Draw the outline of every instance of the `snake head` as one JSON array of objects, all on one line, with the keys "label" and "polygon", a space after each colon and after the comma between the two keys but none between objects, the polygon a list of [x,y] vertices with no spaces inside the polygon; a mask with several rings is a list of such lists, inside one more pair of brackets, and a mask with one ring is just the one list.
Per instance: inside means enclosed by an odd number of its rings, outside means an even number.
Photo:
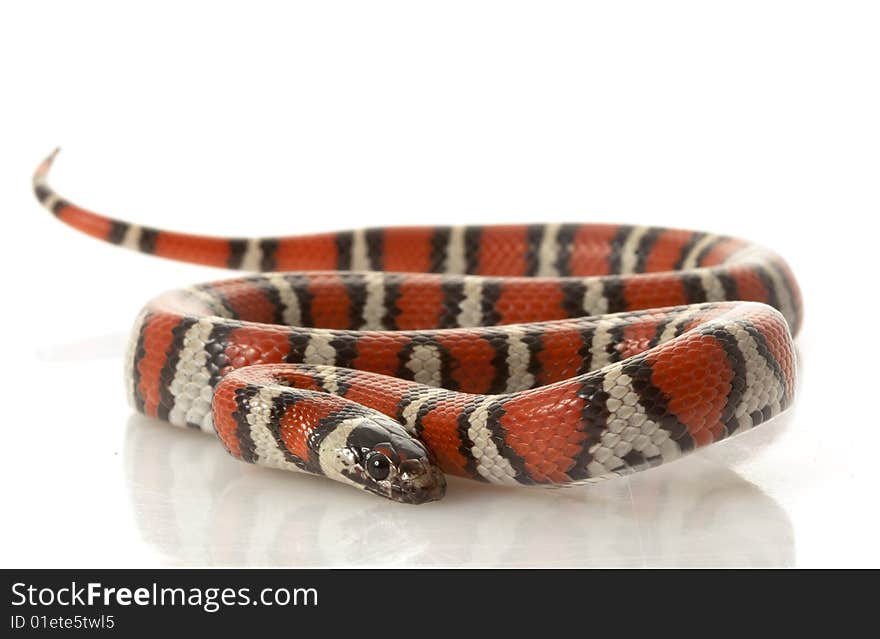
[{"label": "snake head", "polygon": [[445,476],[434,461],[432,456],[422,443],[412,437],[398,424],[383,415],[378,415],[362,420],[349,432],[344,446],[336,450],[336,458],[340,473],[347,479],[367,491],[401,503],[418,504],[441,499],[445,495],[446,485]]}]

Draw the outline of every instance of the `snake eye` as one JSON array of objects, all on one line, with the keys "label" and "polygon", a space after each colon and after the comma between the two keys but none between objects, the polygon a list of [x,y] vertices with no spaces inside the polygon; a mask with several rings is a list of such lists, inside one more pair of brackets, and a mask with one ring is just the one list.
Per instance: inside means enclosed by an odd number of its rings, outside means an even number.
[{"label": "snake eye", "polygon": [[365,468],[368,475],[373,479],[379,481],[386,479],[389,476],[391,463],[389,459],[381,453],[375,452],[368,453],[365,463]]}]

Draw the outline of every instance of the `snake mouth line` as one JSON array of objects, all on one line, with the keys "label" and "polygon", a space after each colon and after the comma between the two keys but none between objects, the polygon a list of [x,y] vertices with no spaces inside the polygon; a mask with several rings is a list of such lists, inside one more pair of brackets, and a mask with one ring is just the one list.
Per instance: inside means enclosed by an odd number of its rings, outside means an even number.
[{"label": "snake mouth line", "polygon": [[421,480],[421,485],[402,485],[397,483],[389,484],[384,486],[376,484],[360,484],[365,491],[397,502],[415,505],[441,500],[445,495],[447,486],[445,476],[439,471],[434,471]]}]

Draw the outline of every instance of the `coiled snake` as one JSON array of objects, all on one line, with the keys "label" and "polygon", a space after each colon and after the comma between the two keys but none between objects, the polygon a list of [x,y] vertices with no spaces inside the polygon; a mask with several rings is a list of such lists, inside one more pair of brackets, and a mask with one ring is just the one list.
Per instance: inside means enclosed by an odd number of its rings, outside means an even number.
[{"label": "coiled snake", "polygon": [[565,485],[610,478],[655,466],[769,420],[792,403],[795,373],[792,340],[802,316],[800,292],[788,266],[771,251],[732,237],[664,228],[586,224],[387,228],[272,239],[223,239],[156,230],[101,216],[61,199],[45,181],[55,153],[38,167],[33,181],[36,198],[61,221],[93,237],[139,251],[181,261],[265,273],[172,290],[148,303],[136,320],[126,360],[126,385],[133,408],[146,415],[218,435],[230,454],[250,463],[325,476],[400,502],[421,503],[444,496],[445,472],[492,483]]}]

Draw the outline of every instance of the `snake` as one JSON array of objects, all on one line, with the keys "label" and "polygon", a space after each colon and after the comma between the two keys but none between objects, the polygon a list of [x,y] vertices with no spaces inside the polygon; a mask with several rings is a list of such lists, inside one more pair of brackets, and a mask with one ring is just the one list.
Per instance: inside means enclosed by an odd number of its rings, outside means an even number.
[{"label": "snake", "polygon": [[282,237],[226,238],[156,229],[93,213],[59,196],[46,180],[57,150],[39,165],[32,179],[35,198],[61,222],[99,240],[162,258],[249,272],[244,276],[199,284],[163,293],[147,303],[137,316],[125,356],[125,384],[130,405],[140,414],[214,435],[239,460],[272,468],[319,475],[400,503],[423,504],[445,496],[448,475],[508,486],[566,486],[586,484],[650,469],[768,421],[792,405],[797,375],[793,339],[803,321],[802,298],[791,269],[779,255],[757,244],[723,234],[639,225],[572,223],[389,227]]}]

